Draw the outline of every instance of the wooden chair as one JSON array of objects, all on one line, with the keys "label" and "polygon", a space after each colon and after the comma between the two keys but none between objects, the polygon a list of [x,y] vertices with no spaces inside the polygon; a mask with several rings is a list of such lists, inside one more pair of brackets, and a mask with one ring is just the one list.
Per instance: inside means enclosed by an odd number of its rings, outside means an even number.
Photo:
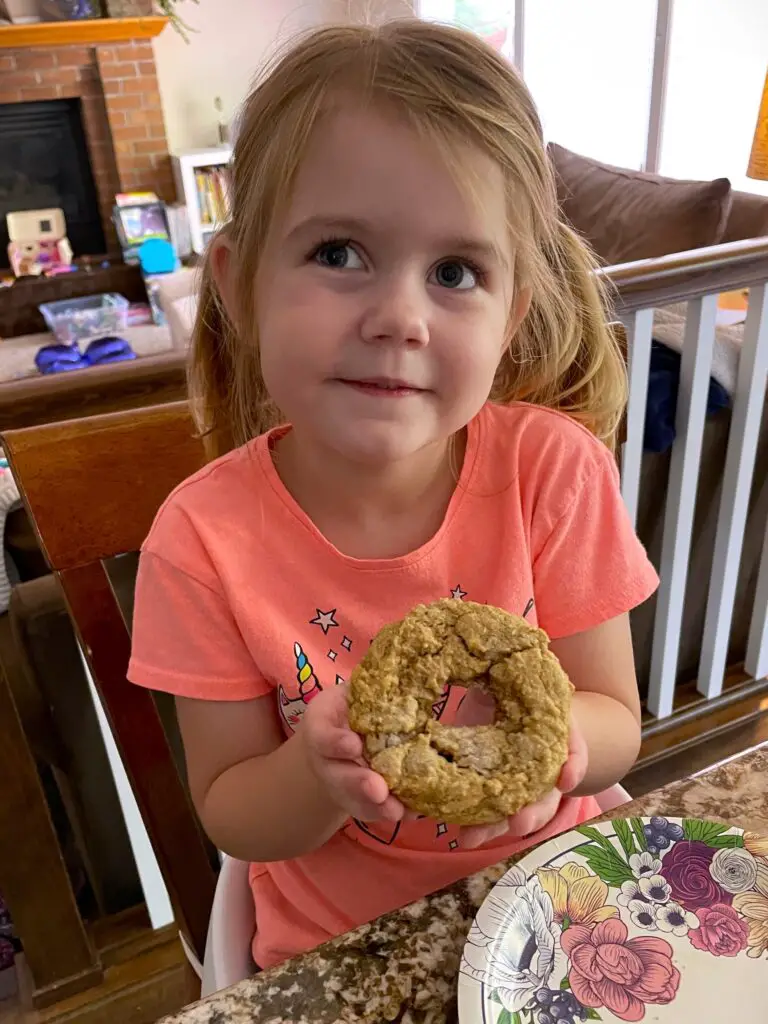
[{"label": "wooden chair", "polygon": [[152,694],[129,683],[126,677],[130,651],[130,631],[111,585],[104,562],[113,556],[138,550],[157,511],[174,487],[204,463],[203,445],[195,434],[187,404],[183,402],[6,432],[1,439],[46,558],[60,582],[93,679],[100,696],[171,899],[178,927],[202,963],[216,877],[208,846],[202,834],[175,761]]}]

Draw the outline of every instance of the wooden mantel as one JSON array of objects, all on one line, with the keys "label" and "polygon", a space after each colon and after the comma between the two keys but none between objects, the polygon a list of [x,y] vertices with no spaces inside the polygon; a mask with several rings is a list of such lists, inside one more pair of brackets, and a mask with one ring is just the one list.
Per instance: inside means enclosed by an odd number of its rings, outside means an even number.
[{"label": "wooden mantel", "polygon": [[74,45],[96,45],[104,43],[123,42],[136,39],[150,39],[160,34],[168,22],[168,18],[159,16],[89,19],[66,22],[39,22],[4,26],[0,26],[0,48],[38,47],[43,48]]}]

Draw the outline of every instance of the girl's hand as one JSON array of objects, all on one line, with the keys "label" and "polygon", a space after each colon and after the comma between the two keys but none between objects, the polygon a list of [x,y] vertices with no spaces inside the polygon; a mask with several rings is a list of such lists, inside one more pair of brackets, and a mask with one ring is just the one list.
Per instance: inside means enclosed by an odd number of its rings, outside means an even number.
[{"label": "girl's hand", "polygon": [[347,709],[347,685],[337,685],[322,692],[311,701],[305,713],[303,722],[298,734],[303,738],[310,766],[315,774],[327,788],[332,800],[351,817],[366,821],[386,820],[397,821],[403,818],[405,810],[402,804],[391,795],[384,779],[368,767],[363,756],[363,740],[349,728]]},{"label": "girl's hand", "polygon": [[[514,838],[532,837],[550,822],[559,809],[562,796],[576,788],[585,776],[588,763],[588,752],[586,742],[580,729],[572,718],[570,732],[568,757],[562,769],[555,788],[551,792],[535,803],[528,806],[504,821],[491,825],[462,827],[460,835],[460,845],[466,849],[476,848],[504,835]],[[457,716],[457,724],[466,725],[483,724],[492,721],[494,706],[492,699],[479,690],[469,690],[460,707]]]}]

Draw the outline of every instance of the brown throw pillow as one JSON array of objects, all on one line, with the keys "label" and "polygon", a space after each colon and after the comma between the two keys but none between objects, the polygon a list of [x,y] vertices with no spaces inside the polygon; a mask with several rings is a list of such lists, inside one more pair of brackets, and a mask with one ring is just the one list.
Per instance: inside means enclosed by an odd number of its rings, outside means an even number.
[{"label": "brown throw pillow", "polygon": [[721,241],[731,206],[731,186],[727,177],[705,182],[678,180],[604,164],[572,152],[551,142],[548,151],[556,172],[558,195],[564,216],[591,244],[600,258],[611,265],[714,245]]},{"label": "brown throw pillow", "polygon": [[764,196],[746,192],[732,191],[732,205],[721,241],[724,243],[759,237],[768,236],[768,196]]}]

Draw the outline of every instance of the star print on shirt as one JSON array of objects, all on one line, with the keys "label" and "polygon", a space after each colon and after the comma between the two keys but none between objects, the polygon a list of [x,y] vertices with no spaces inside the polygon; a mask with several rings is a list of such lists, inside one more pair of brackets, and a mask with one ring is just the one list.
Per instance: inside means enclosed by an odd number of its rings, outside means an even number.
[{"label": "star print on shirt", "polygon": [[450,591],[451,595],[451,598],[455,599],[460,600],[467,596],[467,592],[463,590],[459,584],[454,588]]},{"label": "star print on shirt", "polygon": [[339,623],[335,620],[336,608],[329,611],[323,611],[317,607],[316,611],[317,613],[316,617],[310,620],[310,624],[321,626],[324,634],[327,634],[332,627],[338,627]]}]

